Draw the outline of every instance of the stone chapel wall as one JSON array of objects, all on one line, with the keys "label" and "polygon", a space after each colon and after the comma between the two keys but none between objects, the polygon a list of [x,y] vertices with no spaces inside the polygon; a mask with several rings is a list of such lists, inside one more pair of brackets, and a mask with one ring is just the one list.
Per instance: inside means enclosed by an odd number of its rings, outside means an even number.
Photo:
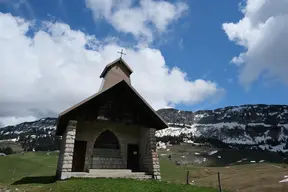
[{"label": "stone chapel wall", "polygon": [[[140,128],[129,125],[118,123],[114,123],[106,121],[100,122],[94,122],[83,122],[79,123],[77,129],[76,140],[80,140],[87,141],[87,145],[85,161],[85,170],[91,169],[104,168],[108,169],[123,168],[127,168],[127,144],[138,144],[139,142]],[[108,130],[115,134],[118,139],[120,146],[120,151],[113,151],[113,149],[94,149],[94,144],[96,140],[101,133]]]},{"label": "stone chapel wall", "polygon": [[66,143],[65,139],[67,134],[66,129],[64,133],[62,136],[61,142],[60,145],[60,150],[58,160],[56,173],[56,177],[59,177],[57,178],[61,177],[62,167],[63,163],[64,151]]},{"label": "stone chapel wall", "polygon": [[140,157],[141,163],[140,162],[141,167],[141,171],[147,172],[148,173],[154,176],[155,179],[161,179],[160,172],[160,168],[158,156],[156,149],[156,142],[155,131],[157,131],[153,128],[142,128],[141,130],[140,149],[141,159]]}]

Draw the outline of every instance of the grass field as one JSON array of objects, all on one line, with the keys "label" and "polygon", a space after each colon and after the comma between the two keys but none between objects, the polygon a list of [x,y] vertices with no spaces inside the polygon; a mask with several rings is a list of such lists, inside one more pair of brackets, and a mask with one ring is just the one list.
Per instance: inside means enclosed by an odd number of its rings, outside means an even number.
[{"label": "grass field", "polygon": [[161,165],[161,171],[162,177],[164,181],[171,181],[177,183],[184,183],[186,175],[188,169],[190,173],[190,182],[191,182],[198,186],[204,186],[214,188],[218,188],[218,183],[217,172],[221,172],[221,178],[222,188],[228,191],[234,192],[238,191],[249,192],[288,192],[288,183],[279,183],[280,180],[282,180],[284,175],[288,175],[288,169],[275,164],[249,164],[221,167],[212,167],[190,166],[177,166],[172,162],[165,159],[162,159],[160,163]]},{"label": "grass field", "polygon": [[53,153],[48,154],[39,152],[31,152],[29,153],[12,155],[4,157],[0,157],[0,189],[7,189],[18,192],[22,191],[43,192],[53,191],[58,192],[66,192],[70,191],[81,192],[99,191],[116,192],[125,192],[129,191],[131,192],[135,191],[140,192],[159,192],[163,191],[172,192],[216,192],[215,189],[204,187],[198,187],[189,185],[173,184],[165,182],[149,181],[141,181],[122,179],[72,179],[67,181],[55,182],[53,175],[55,174],[57,158],[59,154]]},{"label": "grass field", "polygon": [[[283,180],[285,175],[288,176],[288,169],[287,158],[284,157],[276,153],[255,151],[238,151],[225,149],[219,150],[207,147],[194,147],[190,145],[183,146],[177,145],[179,146],[173,146],[169,151],[165,150],[159,150],[161,170],[161,175],[164,181],[169,181],[177,183],[183,183],[188,169],[190,173],[190,181],[196,185],[217,188],[218,186],[218,180],[217,173],[220,171],[222,187],[226,190],[233,192],[240,192],[288,192],[288,183],[279,183],[280,180]],[[218,152],[212,155],[208,155],[209,152],[218,150]],[[183,165],[176,165],[174,161],[183,162]],[[258,162],[265,159],[264,163],[260,163]],[[171,160],[167,157],[171,154]]]},{"label": "grass field", "polygon": [[[279,183],[283,178],[284,175],[288,175],[288,169],[279,157],[268,157],[267,154],[256,154],[242,153],[230,151],[220,151],[213,156],[208,156],[204,154],[205,150],[212,150],[204,148],[183,147],[175,146],[170,151],[164,150],[159,151],[161,170],[161,174],[163,182],[151,181],[140,181],[121,179],[72,179],[67,181],[55,182],[53,176],[55,173],[58,154],[54,153],[47,154],[40,152],[33,152],[22,154],[17,154],[0,158],[0,188],[8,188],[13,191],[33,191],[38,192],[59,191],[63,192],[68,191],[103,191],[112,192],[116,191],[159,192],[163,191],[172,192],[192,191],[193,192],[216,192],[217,184],[217,172],[221,173],[222,188],[228,191],[234,192],[238,191],[245,192],[288,192],[288,183]],[[206,162],[194,164],[190,162],[186,165],[176,165],[174,160],[180,160],[183,153],[186,159],[208,158]],[[238,164],[232,163],[243,156],[247,159],[262,159],[266,157],[267,163],[248,163],[251,161],[242,162]],[[186,174],[189,169],[190,173],[190,181],[194,185],[184,185],[186,178]],[[203,154],[203,157],[193,155],[196,151]],[[172,156],[172,161],[167,157],[170,153]],[[216,158],[221,154],[222,161]]]}]

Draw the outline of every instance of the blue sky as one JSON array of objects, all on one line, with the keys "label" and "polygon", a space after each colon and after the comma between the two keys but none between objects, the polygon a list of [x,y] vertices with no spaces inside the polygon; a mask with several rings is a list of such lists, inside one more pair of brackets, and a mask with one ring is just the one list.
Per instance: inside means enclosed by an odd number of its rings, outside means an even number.
[{"label": "blue sky", "polygon": [[[150,49],[159,50],[165,61],[165,65],[170,69],[177,66],[182,72],[187,74],[186,79],[191,82],[200,79],[215,82],[220,89],[225,90],[225,94],[221,93],[221,99],[206,99],[190,104],[181,101],[175,102],[175,107],[181,109],[185,110],[212,109],[225,106],[247,104],[287,104],[288,93],[286,77],[281,72],[287,65],[287,56],[281,57],[281,61],[275,60],[275,64],[273,61],[273,53],[269,58],[265,58],[265,62],[259,58],[259,54],[266,55],[264,51],[269,51],[268,48],[261,52],[256,56],[252,55],[254,47],[251,47],[254,41],[249,35],[256,31],[260,33],[257,27],[251,25],[247,30],[252,32],[241,37],[241,30],[249,25],[242,26],[238,22],[247,17],[249,21],[267,23],[268,17],[263,21],[254,21],[257,15],[265,14],[263,10],[258,8],[264,5],[252,6],[255,2],[250,1],[224,0],[220,1],[202,0],[182,0],[167,1],[173,5],[180,2],[187,6],[187,10],[183,11],[179,17],[168,24],[164,31],[160,32],[154,32],[155,28],[151,28],[154,39],[144,44]],[[13,17],[19,17],[29,21],[35,21],[39,23],[46,21],[53,23],[57,22],[67,24],[71,30],[75,31],[79,30],[87,35],[93,35],[100,41],[105,41],[110,38],[117,38],[117,45],[129,49],[135,49],[135,47],[140,41],[135,34],[121,30],[113,25],[109,19],[102,15],[99,19],[95,19],[97,10],[88,7],[87,2],[80,0],[54,0],[44,1],[32,0],[28,1],[22,0],[14,0],[12,1],[0,0],[0,12],[5,13],[11,13]],[[241,53],[246,53],[245,58],[241,66],[231,62],[233,57],[237,57]],[[281,29],[278,31],[284,30],[284,33],[276,33],[275,40],[287,36],[285,29]],[[244,14],[238,9],[241,1],[247,14]],[[130,7],[136,7],[140,5],[138,1],[133,1]],[[34,32],[32,29],[26,36],[33,38]],[[261,49],[261,43],[265,40],[261,39],[254,42],[259,44]],[[116,53],[111,53],[110,58],[117,58]],[[281,70],[275,70],[273,66],[282,66]],[[223,23],[228,23],[227,28],[223,27]],[[286,17],[288,12],[282,12]],[[253,70],[255,70],[255,78],[253,75]],[[278,14],[275,11],[270,14]],[[288,46],[284,42],[282,46]],[[34,31],[39,31],[40,23],[38,29]],[[274,46],[272,41],[270,46]],[[281,5],[285,7],[287,4]]]}]

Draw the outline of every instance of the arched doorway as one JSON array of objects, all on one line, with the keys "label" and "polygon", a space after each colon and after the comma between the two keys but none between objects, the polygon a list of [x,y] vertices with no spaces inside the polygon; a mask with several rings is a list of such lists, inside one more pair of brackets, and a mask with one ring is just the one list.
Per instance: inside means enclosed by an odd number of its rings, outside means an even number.
[{"label": "arched doorway", "polygon": [[92,165],[92,169],[107,169],[124,168],[123,159],[121,155],[121,150],[120,145],[118,139],[112,131],[106,130],[99,135],[94,144]]}]

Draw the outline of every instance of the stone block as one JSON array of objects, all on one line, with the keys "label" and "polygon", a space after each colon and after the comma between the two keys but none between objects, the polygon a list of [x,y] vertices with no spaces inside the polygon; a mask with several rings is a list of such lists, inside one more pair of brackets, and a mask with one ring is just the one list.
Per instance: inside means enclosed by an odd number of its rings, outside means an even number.
[{"label": "stone block", "polygon": [[66,144],[69,140],[73,140],[74,141],[75,140],[75,136],[67,135],[66,140]]},{"label": "stone block", "polygon": [[161,173],[160,172],[160,168],[158,169],[154,169],[155,174],[157,172]]},{"label": "stone block", "polygon": [[152,154],[153,159],[154,158],[158,158],[158,153],[154,152]]},{"label": "stone block", "polygon": [[161,180],[161,176],[160,175],[158,176],[154,176],[154,179],[159,180]]},{"label": "stone block", "polygon": [[75,148],[65,148],[65,153],[73,153],[74,149]]},{"label": "stone block", "polygon": [[159,165],[159,161],[155,161],[154,160],[153,165]]},{"label": "stone block", "polygon": [[76,134],[76,130],[72,129],[74,130],[70,130],[67,132],[67,136],[74,136],[75,138]]},{"label": "stone block", "polygon": [[65,164],[65,162],[62,166],[62,169],[71,169],[72,168],[72,164]]},{"label": "stone block", "polygon": [[73,139],[67,139],[66,142],[66,144],[73,144],[74,146],[75,140]]},{"label": "stone block", "polygon": [[62,172],[61,174],[61,178],[59,179],[63,180],[71,178],[71,173],[67,172]]},{"label": "stone block", "polygon": [[74,144],[72,144],[66,143],[65,148],[74,148]]},{"label": "stone block", "polygon": [[65,152],[63,158],[68,157],[73,157],[73,153],[66,151]]},{"label": "stone block", "polygon": [[160,176],[160,172],[154,172],[153,175],[156,176]]},{"label": "stone block", "polygon": [[156,169],[160,169],[160,165],[155,165],[154,163],[153,168]]},{"label": "stone block", "polygon": [[159,161],[158,157],[153,157],[152,160],[153,162],[158,161]]},{"label": "stone block", "polygon": [[72,166],[72,160],[68,160],[64,159],[63,164],[71,164]]}]

